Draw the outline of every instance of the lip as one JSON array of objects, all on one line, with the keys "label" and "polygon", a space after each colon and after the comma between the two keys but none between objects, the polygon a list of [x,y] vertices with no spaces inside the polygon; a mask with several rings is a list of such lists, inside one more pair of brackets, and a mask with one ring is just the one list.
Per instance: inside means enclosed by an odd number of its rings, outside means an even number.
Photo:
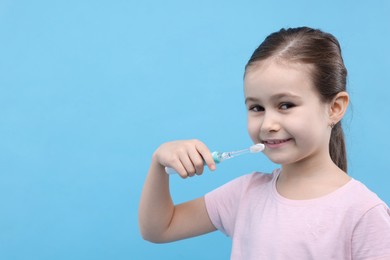
[{"label": "lip", "polygon": [[292,138],[288,138],[286,139],[271,139],[263,140],[263,144],[267,147],[271,149],[279,148],[283,146],[288,143],[292,140]]}]

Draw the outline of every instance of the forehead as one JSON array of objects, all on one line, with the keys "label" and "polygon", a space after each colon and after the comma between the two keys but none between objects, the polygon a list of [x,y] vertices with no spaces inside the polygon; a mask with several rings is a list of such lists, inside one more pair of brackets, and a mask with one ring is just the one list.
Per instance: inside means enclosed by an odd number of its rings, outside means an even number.
[{"label": "forehead", "polygon": [[310,64],[294,63],[272,60],[267,60],[255,63],[248,67],[244,79],[244,89],[246,97],[259,95],[264,96],[284,93],[293,93],[296,95],[318,95],[313,85],[311,75],[312,67]]}]

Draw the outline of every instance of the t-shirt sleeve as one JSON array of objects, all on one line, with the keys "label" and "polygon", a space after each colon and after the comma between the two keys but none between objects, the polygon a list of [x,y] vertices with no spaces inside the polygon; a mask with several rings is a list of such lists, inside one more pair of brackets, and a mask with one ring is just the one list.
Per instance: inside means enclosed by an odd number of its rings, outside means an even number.
[{"label": "t-shirt sleeve", "polygon": [[352,239],[352,245],[353,259],[359,260],[364,259],[390,259],[390,209],[384,204],[379,204],[366,212],[355,227]]},{"label": "t-shirt sleeve", "polygon": [[251,175],[244,175],[233,180],[214,190],[210,192],[205,195],[205,200],[207,211],[212,222],[215,227],[226,235],[231,237],[234,231],[234,226],[237,214],[240,204],[242,193]]}]

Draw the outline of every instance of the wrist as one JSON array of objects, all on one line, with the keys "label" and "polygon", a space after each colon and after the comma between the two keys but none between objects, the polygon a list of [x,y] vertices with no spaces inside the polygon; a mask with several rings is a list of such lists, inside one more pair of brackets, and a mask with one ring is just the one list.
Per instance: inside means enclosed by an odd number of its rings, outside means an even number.
[{"label": "wrist", "polygon": [[151,166],[151,171],[156,173],[158,174],[162,174],[167,175],[165,171],[165,166],[161,164],[157,158],[157,156],[155,152],[152,156]]}]

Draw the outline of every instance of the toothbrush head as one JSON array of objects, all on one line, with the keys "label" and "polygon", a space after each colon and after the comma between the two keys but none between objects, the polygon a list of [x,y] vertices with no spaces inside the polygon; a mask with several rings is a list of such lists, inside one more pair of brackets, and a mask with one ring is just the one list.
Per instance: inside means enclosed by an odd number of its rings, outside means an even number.
[{"label": "toothbrush head", "polygon": [[252,153],[257,153],[263,151],[265,147],[265,145],[261,143],[260,143],[253,145],[249,148],[251,154]]}]

